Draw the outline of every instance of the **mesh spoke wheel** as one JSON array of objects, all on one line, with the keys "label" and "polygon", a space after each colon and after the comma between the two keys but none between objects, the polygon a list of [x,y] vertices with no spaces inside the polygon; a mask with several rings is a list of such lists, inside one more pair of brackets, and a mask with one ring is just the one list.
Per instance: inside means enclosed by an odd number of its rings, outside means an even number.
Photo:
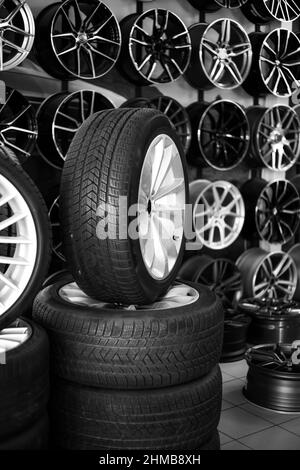
[{"label": "mesh spoke wheel", "polygon": [[295,33],[283,28],[272,30],[269,34],[259,33],[252,33],[250,36],[254,52],[251,70],[248,79],[244,82],[244,87],[247,92],[254,96],[270,93],[278,97],[291,97],[295,90],[295,84],[300,77],[300,61],[299,57],[300,45],[300,40]]},{"label": "mesh spoke wheel", "polygon": [[2,0],[0,3],[0,71],[8,70],[13,68],[23,62],[31,50],[34,42],[35,28],[34,19],[30,8],[24,0]]},{"label": "mesh spoke wheel", "polygon": [[257,106],[250,107],[247,111],[247,116],[250,122],[252,139],[251,152],[251,158],[253,158],[255,164],[260,163],[264,166],[274,171],[287,171],[295,164],[299,157],[300,151],[300,120],[295,110],[289,106],[283,105],[276,105],[270,109],[268,109]]},{"label": "mesh spoke wheel", "polygon": [[243,186],[242,191],[246,206],[246,211],[245,236],[253,234],[253,226],[255,226],[260,238],[270,243],[284,244],[290,241],[294,236],[299,225],[300,217],[300,197],[298,192],[294,185],[288,180],[278,180],[268,183],[264,180],[259,179],[255,179],[248,182]]},{"label": "mesh spoke wheel", "polygon": [[194,88],[207,89],[215,87],[223,89],[234,89],[240,86],[246,78],[250,70],[252,54],[252,49],[250,40],[245,30],[236,21],[225,18],[214,21],[214,22],[208,25],[203,23],[195,24],[189,28],[192,42],[192,57],[190,65],[186,73],[186,77],[188,81]]},{"label": "mesh spoke wheel", "polygon": [[53,202],[49,210],[49,218],[51,226],[53,239],[52,242],[52,250],[55,256],[61,261],[66,262],[66,260],[62,248],[62,237],[60,219],[59,211],[60,201],[59,195]]},{"label": "mesh spoke wheel", "polygon": [[30,337],[32,333],[30,325],[24,322],[17,320],[8,328],[4,329],[0,331],[0,365],[1,363],[1,359],[7,352],[17,348],[22,344],[24,344]]},{"label": "mesh spoke wheel", "polygon": [[196,236],[203,245],[214,250],[219,250],[228,247],[233,244],[240,234],[243,227],[245,215],[245,206],[241,195],[238,189],[232,184],[226,181],[218,181],[213,183],[203,180],[199,180],[190,184],[190,198],[193,205],[193,223]]},{"label": "mesh spoke wheel", "polygon": [[58,169],[62,168],[69,147],[76,133],[86,119],[96,112],[109,109],[114,107],[112,103],[105,97],[101,94],[90,90],[81,90],[73,93],[59,93],[51,96],[44,101],[40,107],[37,114],[39,136],[38,141],[39,150],[43,158],[52,166]]},{"label": "mesh spoke wheel", "polygon": [[295,293],[297,282],[297,272],[295,264],[289,254],[281,252],[277,252],[269,253],[260,248],[251,248],[242,254],[237,261],[237,265],[242,274],[243,288],[243,293],[244,297],[270,298],[282,298],[291,299]]},{"label": "mesh spoke wheel", "polygon": [[127,17],[120,23],[123,39],[122,50],[119,64],[121,73],[128,79],[134,83],[142,85],[146,85],[150,83],[167,83],[172,82],[179,78],[185,71],[189,63],[191,54],[191,45],[189,33],[186,27],[179,17],[170,11],[162,9],[152,9],[140,15],[131,15]]},{"label": "mesh spoke wheel", "polygon": [[295,343],[291,344],[267,344],[256,346],[248,350],[246,354],[246,358],[249,368],[246,387],[244,389],[244,395],[248,400],[261,407],[276,410],[282,413],[300,413],[300,369],[297,357],[300,352]]},{"label": "mesh spoke wheel", "polygon": [[221,258],[214,259],[206,255],[196,256],[189,259],[184,263],[179,272],[179,277],[184,280],[199,283],[207,286],[220,297],[224,306],[230,307],[238,301],[241,296],[242,283],[241,282],[241,275],[236,265],[231,261],[227,259]]},{"label": "mesh spoke wheel", "polygon": [[108,73],[114,66],[118,58],[121,47],[121,37],[119,25],[111,10],[100,0],[83,1],[79,0],[68,0],[62,3],[56,3],[45,8],[36,19],[37,31],[37,41],[39,45],[37,52],[37,58],[45,70],[56,78],[63,79],[81,78],[86,79],[96,79]]},{"label": "mesh spoke wheel", "polygon": [[14,151],[20,161],[23,162],[30,156],[35,144],[37,137],[37,125],[34,111],[32,107],[25,97],[22,94],[15,90],[7,87],[5,103],[0,106],[0,141],[7,147]]},{"label": "mesh spoke wheel", "polygon": [[249,0],[247,4],[243,6],[243,11],[246,17],[251,21],[256,24],[265,24],[271,21],[277,20],[283,22],[292,22],[296,20],[300,17],[300,8],[299,3],[295,0],[264,0],[260,1],[254,0]]}]

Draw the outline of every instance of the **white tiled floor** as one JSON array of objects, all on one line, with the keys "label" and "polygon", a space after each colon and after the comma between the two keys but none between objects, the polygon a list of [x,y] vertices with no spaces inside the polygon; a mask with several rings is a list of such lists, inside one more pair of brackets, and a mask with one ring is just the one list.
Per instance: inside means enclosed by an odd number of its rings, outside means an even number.
[{"label": "white tiled floor", "polygon": [[242,393],[243,386],[248,369],[246,361],[240,361],[235,363],[221,364],[223,380],[223,394],[222,413],[219,428],[221,440],[221,450],[300,450],[300,415],[285,415],[262,409],[251,404],[246,401]]}]

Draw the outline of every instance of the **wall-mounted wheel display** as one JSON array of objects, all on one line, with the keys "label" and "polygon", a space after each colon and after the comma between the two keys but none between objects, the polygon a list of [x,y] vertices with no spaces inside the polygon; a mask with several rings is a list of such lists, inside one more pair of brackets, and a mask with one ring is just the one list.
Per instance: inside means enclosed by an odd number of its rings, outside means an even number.
[{"label": "wall-mounted wheel display", "polygon": [[296,34],[289,30],[282,28],[272,30],[269,34],[259,32],[251,33],[250,38],[253,50],[253,58],[250,73],[243,86],[247,93],[253,96],[265,95],[270,93],[278,97],[291,97],[295,90],[295,85],[300,78],[300,61],[299,59],[300,39]]},{"label": "wall-mounted wheel display", "polygon": [[296,20],[300,17],[300,6],[296,0],[249,0],[247,4],[242,7],[243,12],[248,20],[256,24],[265,24],[270,22],[276,20],[283,22],[292,22]]},{"label": "wall-mounted wheel display", "polygon": [[238,312],[234,310],[227,309],[225,313],[224,330],[224,337],[222,354],[221,358],[221,362],[225,363],[238,361],[244,358],[244,355],[247,349],[247,336],[249,327],[251,322],[251,318],[247,315]]},{"label": "wall-mounted wheel display", "polygon": [[136,14],[130,15],[122,20],[120,24],[122,33],[122,45],[120,58],[118,63],[120,71],[124,77],[135,84],[142,85],[165,83],[169,83],[174,81],[184,74],[189,64],[191,55],[191,42],[189,33],[185,25],[179,17],[170,11],[163,9],[153,9],[145,12],[140,15]]},{"label": "wall-mounted wheel display", "polygon": [[214,291],[221,300],[224,306],[228,308],[237,303],[241,296],[242,290],[242,286],[241,275],[235,263],[225,258],[217,258],[215,259],[206,255],[192,257],[185,261],[178,273],[179,278],[204,285],[206,285],[210,290]]},{"label": "wall-mounted wheel display", "polygon": [[247,115],[251,129],[251,133],[250,162],[254,165],[260,164],[274,171],[288,171],[297,161],[300,154],[300,119],[294,109],[286,105],[276,105],[269,109],[258,106],[253,106],[247,109]]},{"label": "wall-mounted wheel display", "polygon": [[182,105],[172,97],[164,96],[158,96],[154,98],[141,98],[141,97],[130,99],[123,104],[122,107],[147,108],[152,108],[157,110],[163,113],[167,116],[174,127],[182,143],[184,149],[186,153],[189,149],[191,141],[192,132],[191,125],[188,113]]},{"label": "wall-mounted wheel display", "polygon": [[227,18],[223,18],[215,21],[210,24],[200,23],[193,25],[189,28],[192,44],[192,53],[190,65],[187,70],[185,76],[190,85],[199,89],[209,89],[215,87],[223,89],[234,89],[240,86],[244,81],[248,75],[251,66],[252,50],[251,43],[247,33],[238,22]]},{"label": "wall-mounted wheel display", "polygon": [[248,334],[248,344],[257,345],[267,343],[288,343],[293,342],[296,338],[300,338],[300,306],[297,302],[280,299],[254,299],[244,299],[239,302],[239,311],[243,312],[252,318],[252,322]]},{"label": "wall-mounted wheel display", "polygon": [[249,0],[188,0],[190,4],[201,12],[202,11],[213,12],[218,10],[222,8],[223,7],[231,9],[239,8],[243,6]]},{"label": "wall-mounted wheel display", "polygon": [[119,25],[114,15],[105,3],[99,0],[69,0],[52,4],[40,12],[36,20],[36,40],[39,45],[36,52],[38,61],[45,70],[54,77],[63,80],[79,79],[96,79],[108,73],[114,66],[119,56],[121,45],[121,35]]},{"label": "wall-mounted wheel display", "polygon": [[57,169],[61,169],[63,167],[66,155],[70,145],[76,133],[86,119],[90,116],[99,111],[109,109],[114,107],[110,100],[101,94],[92,90],[81,90],[71,93],[63,92],[52,95],[43,102],[37,112],[38,130],[38,140],[37,142],[40,153],[43,159],[52,166]]},{"label": "wall-mounted wheel display", "polygon": [[297,282],[297,270],[294,262],[289,254],[281,252],[275,252],[269,253],[261,248],[251,248],[243,253],[237,260],[237,265],[242,274],[243,290],[243,296],[246,297],[283,299],[292,299],[296,290]]},{"label": "wall-mounted wheel display", "polygon": [[300,384],[299,349],[299,345],[295,343],[293,344],[272,344],[255,346],[247,351],[246,358],[249,368],[246,385],[244,389],[244,394],[247,399],[257,405],[266,408],[279,411],[285,413],[296,413],[300,412]]},{"label": "wall-mounted wheel display", "polygon": [[259,237],[264,240],[270,243],[284,244],[290,241],[294,236],[298,228],[300,219],[300,196],[295,186],[289,180],[276,180],[269,183],[262,179],[256,178],[246,182],[242,187],[241,190],[245,203],[246,209],[246,218],[244,228],[244,233],[245,237],[252,239],[256,237],[255,228]]},{"label": "wall-mounted wheel display", "polygon": [[191,120],[193,136],[189,156],[190,162],[195,162],[195,158],[199,152],[205,164],[217,170],[224,171],[231,170],[240,164],[243,160],[248,152],[250,141],[250,129],[248,120],[244,111],[240,105],[228,100],[219,100],[211,104],[197,103],[190,105],[187,109]]},{"label": "wall-mounted wheel display", "polygon": [[5,102],[2,103],[0,109],[0,140],[3,144],[14,152],[21,163],[25,162],[28,157],[30,156],[35,144],[37,137],[37,124],[34,109],[23,95],[19,92],[6,86],[5,98]]},{"label": "wall-mounted wheel display", "polygon": [[26,1],[20,0],[2,0],[0,7],[0,71],[3,71],[11,69],[23,62],[31,50],[34,42],[35,30],[35,25],[33,16],[31,10]]},{"label": "wall-mounted wheel display", "polygon": [[240,234],[244,225],[245,211],[244,201],[238,188],[231,183],[226,181],[217,181],[212,183],[205,180],[197,180],[190,184],[190,200],[193,205],[193,224],[196,237],[203,245],[213,250],[219,250],[228,247],[233,244]]},{"label": "wall-mounted wheel display", "polygon": [[56,197],[51,206],[48,214],[51,226],[52,232],[52,251],[56,258],[64,263],[66,262],[62,247],[62,236],[60,218],[60,208],[59,210],[60,202],[60,196]]},{"label": "wall-mounted wheel display", "polygon": [[292,246],[288,253],[290,253],[289,254],[293,260],[296,266],[298,275],[298,279],[296,291],[294,295],[294,299],[300,302],[300,244],[294,244],[296,245]]}]

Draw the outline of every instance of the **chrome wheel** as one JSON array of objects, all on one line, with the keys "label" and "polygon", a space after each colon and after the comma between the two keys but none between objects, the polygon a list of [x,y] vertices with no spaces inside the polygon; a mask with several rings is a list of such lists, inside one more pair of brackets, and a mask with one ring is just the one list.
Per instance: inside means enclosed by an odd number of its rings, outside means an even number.
[{"label": "chrome wheel", "polygon": [[40,107],[37,114],[38,128],[39,133],[38,140],[38,144],[39,150],[43,158],[52,166],[59,169],[62,168],[70,145],[75,135],[85,120],[98,111],[110,109],[114,107],[112,103],[105,97],[101,94],[91,90],[81,90],[71,93],[59,93],[51,96],[44,101]]},{"label": "chrome wheel", "polygon": [[126,307],[115,304],[100,302],[89,297],[82,291],[79,288],[76,283],[70,283],[65,285],[59,290],[59,294],[62,299],[73,304],[99,309],[99,308],[129,310],[163,310],[190,305],[198,300],[199,294],[195,289],[187,285],[178,283],[170,287],[165,296],[159,299],[154,304],[131,306]]},{"label": "chrome wheel", "polygon": [[1,358],[5,359],[4,355],[10,351],[18,347],[26,342],[30,337],[32,333],[30,326],[23,322],[18,320],[12,324],[9,328],[4,329],[0,331],[0,366],[2,362]]},{"label": "chrome wheel", "polygon": [[211,249],[216,250],[225,248],[233,244],[240,234],[243,227],[245,215],[245,206],[241,195],[238,189],[232,184],[226,181],[219,181],[212,183],[203,180],[199,180],[190,184],[190,198],[193,205],[193,223],[196,236],[203,245]]},{"label": "chrome wheel", "polygon": [[259,2],[254,0],[250,0],[243,8],[244,13],[249,20],[257,24],[263,24],[276,20],[283,22],[292,22],[296,20],[300,17],[300,9],[299,5],[296,0],[263,0]]},{"label": "chrome wheel", "polygon": [[7,87],[5,102],[0,105],[0,141],[7,147],[14,151],[19,159],[22,163],[30,156],[35,144],[37,137],[37,124],[34,111],[32,107],[25,97],[22,94],[15,90]]},{"label": "chrome wheel", "polygon": [[269,298],[282,298],[291,299],[295,293],[297,282],[297,272],[296,267],[290,255],[282,252],[277,252],[269,253],[260,248],[251,248],[242,254],[237,261],[237,265],[242,274],[243,290],[244,297]]},{"label": "chrome wheel", "polygon": [[31,10],[26,1],[22,0],[2,0],[0,3],[0,71],[3,71],[11,69],[23,62],[31,50],[34,42],[35,30],[35,25],[33,16]]},{"label": "chrome wheel", "polygon": [[66,259],[63,252],[62,247],[62,237],[60,219],[59,211],[60,199],[59,195],[54,201],[49,210],[48,214],[51,226],[52,232],[52,250],[55,256],[61,261],[66,262]]},{"label": "chrome wheel", "polygon": [[33,217],[30,209],[26,201],[16,187],[2,175],[0,173],[0,317],[16,302],[26,288],[31,279],[36,262],[37,252],[37,233]]},{"label": "chrome wheel", "polygon": [[214,86],[223,89],[234,89],[240,86],[246,78],[250,70],[252,55],[252,49],[249,37],[243,28],[236,21],[225,18],[214,21],[210,25],[200,23],[192,26],[189,29],[192,41],[192,58],[190,66],[187,71],[186,76],[190,84],[196,88],[210,89]]},{"label": "chrome wheel", "polygon": [[238,104],[226,100],[222,100],[213,103],[204,110],[200,120],[197,134],[201,154],[207,164],[213,168],[219,170],[230,170],[240,164],[248,152],[250,140],[250,130],[248,120],[244,111]]},{"label": "chrome wheel", "polygon": [[245,201],[247,218],[245,225],[245,235],[253,233],[253,226],[255,225],[260,238],[270,243],[284,244],[290,241],[294,236],[299,225],[300,217],[300,197],[298,191],[292,183],[286,180],[277,180],[270,183],[259,179],[255,179],[246,183],[241,190]]},{"label": "chrome wheel", "polygon": [[121,45],[121,37],[119,25],[115,17],[106,4],[99,0],[68,0],[62,3],[57,3],[46,8],[40,13],[37,19],[37,38],[41,46],[41,51],[37,51],[39,62],[50,74],[60,79],[67,78],[96,79],[108,73],[114,66],[119,56]]},{"label": "chrome wheel", "polygon": [[170,274],[174,267],[178,258],[184,234],[184,226],[186,195],[185,176],[179,151],[174,141],[168,135],[158,135],[151,143],[148,149],[141,172],[138,197],[138,221],[140,246],[144,263],[150,275],[155,279],[163,280]]},{"label": "chrome wheel", "polygon": [[254,106],[248,109],[247,114],[251,127],[252,138],[251,157],[255,159],[255,163],[260,162],[268,168],[274,171],[287,171],[295,164],[299,157],[300,153],[300,120],[295,110],[285,105],[276,105],[269,109]]},{"label": "chrome wheel", "polygon": [[172,82],[179,78],[185,71],[190,61],[191,49],[190,37],[187,28],[180,18],[170,11],[162,9],[153,9],[145,12],[141,15],[131,15],[120,22],[124,42],[122,49],[120,64],[120,70],[126,78],[133,82],[143,85],[151,83],[167,83]]}]

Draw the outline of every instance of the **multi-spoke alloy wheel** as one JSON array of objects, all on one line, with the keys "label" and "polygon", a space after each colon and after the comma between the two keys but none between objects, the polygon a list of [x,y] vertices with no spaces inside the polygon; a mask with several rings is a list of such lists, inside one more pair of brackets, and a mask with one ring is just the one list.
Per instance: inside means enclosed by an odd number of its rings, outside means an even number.
[{"label": "multi-spoke alloy wheel", "polygon": [[244,228],[245,236],[252,238],[256,236],[253,230],[255,226],[260,238],[270,243],[284,244],[290,241],[294,236],[299,225],[300,217],[300,197],[298,191],[290,181],[286,180],[278,180],[268,183],[265,180],[256,178],[245,183],[241,190],[246,206],[246,219]]},{"label": "multi-spoke alloy wheel", "polygon": [[265,24],[271,21],[277,20],[283,22],[292,22],[296,20],[300,17],[300,9],[299,2],[296,0],[249,0],[247,4],[243,6],[243,11],[246,17],[251,21],[256,24]]},{"label": "multi-spoke alloy wheel", "polygon": [[40,107],[37,114],[38,128],[39,133],[38,142],[39,151],[44,159],[52,166],[56,168],[61,169],[64,163],[65,158],[70,145],[75,135],[85,120],[96,112],[109,109],[114,107],[112,103],[105,97],[101,94],[91,90],[82,90],[71,93],[62,92],[51,96],[44,101]]},{"label": "multi-spoke alloy wheel", "polygon": [[26,1],[22,0],[2,0],[0,3],[0,71],[8,70],[15,67],[24,61],[24,60],[30,52],[34,42],[35,28],[34,19],[31,10]]},{"label": "multi-spoke alloy wheel", "polygon": [[282,298],[291,299],[295,292],[297,284],[297,272],[295,264],[289,254],[281,252],[276,252],[270,253],[260,248],[251,248],[242,254],[237,261],[237,265],[242,274],[243,290],[243,297],[270,298]]},{"label": "multi-spoke alloy wheel", "polygon": [[237,188],[229,182],[225,181],[210,182],[205,180],[199,180],[190,184],[190,198],[193,205],[193,223],[196,236],[199,241],[205,246],[214,250],[218,250],[228,247],[233,244],[240,234],[243,227],[245,215],[245,208],[242,196]]},{"label": "multi-spoke alloy wheel", "polygon": [[248,334],[248,344],[263,344],[264,342],[273,343],[287,343],[291,342],[296,338],[300,338],[300,304],[293,301],[288,301],[281,299],[254,299],[244,299],[239,304],[239,311],[243,312],[252,318],[252,322]]},{"label": "multi-spoke alloy wheel", "polygon": [[252,51],[250,40],[244,29],[234,20],[224,18],[215,21],[209,25],[204,23],[195,24],[188,29],[192,40],[192,56],[190,64],[185,75],[187,80],[193,87],[201,89],[208,89],[215,86],[222,89],[234,89],[240,86],[246,78],[250,70],[251,65]]},{"label": "multi-spoke alloy wheel", "polygon": [[287,105],[276,105],[269,109],[263,107],[255,106],[248,108],[247,115],[251,129],[251,150],[249,159],[254,165],[261,164],[274,171],[287,171],[295,164],[299,157],[300,153],[300,120],[295,110]]},{"label": "multi-spoke alloy wheel", "polygon": [[67,1],[50,5],[43,10],[36,19],[37,31],[36,35],[38,44],[37,57],[43,68],[51,75],[59,79],[72,79],[76,78],[87,79],[94,79],[102,76],[110,71],[117,61],[121,47],[121,35],[119,25],[111,10],[101,0],[67,0]]},{"label": "multi-spoke alloy wheel", "polygon": [[4,359],[6,353],[18,347],[23,344],[28,340],[32,332],[28,323],[27,326],[23,326],[23,322],[17,320],[17,321],[8,328],[4,329],[0,331],[0,364],[4,362],[1,361],[2,357]]},{"label": "multi-spoke alloy wheel", "polygon": [[5,102],[0,105],[0,141],[7,147],[14,151],[21,162],[23,162],[30,156],[35,144],[37,137],[37,125],[34,111],[32,107],[25,97],[22,94],[15,90],[7,87]]},{"label": "multi-spoke alloy wheel", "polygon": [[62,237],[60,220],[59,209],[59,203],[60,197],[58,196],[53,202],[50,208],[48,213],[52,231],[52,250],[54,254],[60,261],[65,262],[66,260],[62,248]]},{"label": "multi-spoke alloy wheel", "polygon": [[123,40],[121,54],[119,62],[120,71],[126,78],[134,83],[141,85],[146,85],[150,83],[167,83],[172,82],[179,78],[185,71],[189,63],[191,54],[191,43],[189,34],[186,27],[179,17],[170,11],[162,9],[152,9],[140,15],[131,15],[122,20],[120,24],[122,33]]},{"label": "multi-spoke alloy wheel", "polygon": [[299,340],[291,344],[265,344],[253,347],[247,351],[246,358],[249,368],[246,385],[244,389],[244,394],[247,399],[257,405],[262,407],[279,411],[283,413],[296,413],[300,412],[300,379]]},{"label": "multi-spoke alloy wheel", "polygon": [[223,7],[231,9],[239,8],[243,6],[249,0],[188,0],[190,4],[200,11],[214,12],[214,11],[218,10]]},{"label": "multi-spoke alloy wheel", "polygon": [[155,279],[164,279],[168,277],[177,262],[184,234],[184,215],[186,199],[185,180],[184,172],[179,152],[175,143],[168,135],[158,135],[150,145],[145,158],[140,178],[138,201],[140,246],[144,263],[151,276]]},{"label": "multi-spoke alloy wheel", "polygon": [[219,296],[224,306],[229,308],[239,300],[241,296],[242,285],[241,280],[241,275],[236,265],[230,260],[221,258],[213,259],[212,257],[205,255],[200,256],[196,256],[188,259],[181,268],[178,275],[181,279],[202,284],[207,286]]},{"label": "multi-spoke alloy wheel", "polygon": [[294,247],[293,245],[289,251],[289,254],[293,260],[296,266],[297,272],[297,277],[298,281],[297,282],[297,286],[296,291],[294,295],[294,299],[299,302],[300,302],[300,244],[295,244]]},{"label": "multi-spoke alloy wheel", "polygon": [[295,91],[295,85],[300,78],[300,61],[299,56],[300,44],[300,40],[296,34],[289,30],[282,28],[272,30],[268,35],[260,32],[252,33],[250,37],[254,53],[250,74],[243,85],[246,91],[250,94],[254,96],[270,93],[278,97],[290,97]]}]

